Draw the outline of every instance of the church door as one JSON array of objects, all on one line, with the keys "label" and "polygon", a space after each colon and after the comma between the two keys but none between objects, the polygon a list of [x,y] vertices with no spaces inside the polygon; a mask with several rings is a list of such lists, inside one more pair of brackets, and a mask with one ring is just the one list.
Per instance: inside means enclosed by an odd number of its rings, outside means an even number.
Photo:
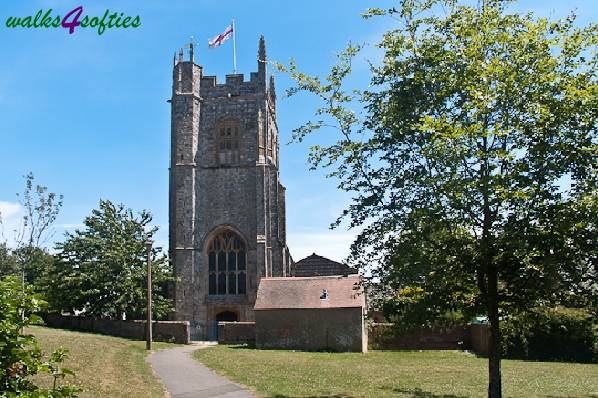
[{"label": "church door", "polygon": [[217,314],[210,331],[209,336],[209,340],[218,340],[218,322],[234,322],[238,321],[238,317],[236,313],[231,311],[225,311]]}]

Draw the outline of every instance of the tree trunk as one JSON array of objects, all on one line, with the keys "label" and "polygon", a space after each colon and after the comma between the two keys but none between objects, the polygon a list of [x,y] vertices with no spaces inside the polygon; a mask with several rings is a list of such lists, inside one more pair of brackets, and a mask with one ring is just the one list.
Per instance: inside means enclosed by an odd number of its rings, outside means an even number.
[{"label": "tree trunk", "polygon": [[[498,306],[499,306],[498,293],[498,271],[494,259],[494,247],[492,233],[493,218],[490,206],[489,172],[487,159],[483,158],[480,164],[481,191],[483,199],[483,218],[481,248],[482,262],[482,268],[486,276],[486,286],[485,299],[490,326],[490,338],[488,350],[489,364],[488,369],[489,375],[488,398],[502,398],[500,364],[501,348]],[[487,153],[487,140],[484,136],[483,141],[484,153]]]},{"label": "tree trunk", "polygon": [[489,368],[488,366],[489,375],[488,398],[501,398],[502,394],[501,387],[501,371],[500,367],[501,353],[501,342],[499,324],[498,301],[498,278],[496,266],[493,264],[489,264],[487,278],[488,278],[487,293],[487,307],[490,324],[490,338],[488,350],[489,360]]}]

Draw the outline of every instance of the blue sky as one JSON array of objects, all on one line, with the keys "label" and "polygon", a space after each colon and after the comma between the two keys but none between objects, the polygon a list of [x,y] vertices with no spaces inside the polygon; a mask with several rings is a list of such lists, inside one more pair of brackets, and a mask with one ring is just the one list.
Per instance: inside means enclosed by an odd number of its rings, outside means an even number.
[{"label": "blue sky", "polygon": [[[32,170],[38,182],[65,196],[64,207],[56,223],[54,240],[61,240],[64,231],[78,227],[102,198],[125,204],[135,210],[147,209],[153,213],[155,223],[161,227],[156,240],[163,245],[167,243],[170,110],[167,100],[171,91],[172,54],[192,37],[199,43],[195,61],[204,66],[204,73],[217,76],[220,82],[232,69],[232,44],[230,40],[216,50],[207,50],[207,39],[221,32],[234,17],[237,29],[237,70],[244,74],[257,70],[256,55],[259,34],[265,34],[269,60],[285,62],[294,57],[305,72],[324,75],[334,62],[334,55],[349,41],[372,44],[396,22],[390,19],[361,20],[360,15],[366,8],[396,6],[394,1],[321,0],[283,1],[125,1],[5,0],[0,7],[0,50],[3,55],[0,72],[0,210],[3,214],[7,238],[22,213],[14,193],[24,190],[23,175]],[[355,233],[343,228],[331,232],[328,227],[349,201],[349,197],[336,189],[336,181],[324,179],[324,172],[308,171],[306,158],[311,139],[301,144],[281,145],[281,179],[287,190],[287,228],[291,253],[296,261],[313,252],[338,260],[345,258]],[[70,36],[65,29],[10,29],[5,26],[7,17],[33,15],[40,9],[52,8],[55,15],[62,15],[82,4],[85,14],[102,16],[106,9],[141,18],[142,26],[136,29],[110,29],[99,37],[94,29],[78,29]],[[560,19],[576,8],[580,25],[598,21],[598,11],[594,0],[522,0],[510,8]],[[288,143],[292,129],[309,119],[317,103],[306,95],[278,101],[278,122],[282,143]],[[354,83],[365,86],[368,81],[365,58],[376,60],[380,55],[375,49],[367,49],[356,67]],[[284,76],[276,73],[278,97],[291,82]]]}]

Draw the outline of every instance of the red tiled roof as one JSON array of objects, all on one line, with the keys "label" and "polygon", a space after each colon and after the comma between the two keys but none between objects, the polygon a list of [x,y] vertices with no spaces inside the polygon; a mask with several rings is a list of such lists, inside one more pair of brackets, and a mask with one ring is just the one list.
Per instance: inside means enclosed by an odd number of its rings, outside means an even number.
[{"label": "red tiled roof", "polygon": [[[281,309],[324,308],[348,308],[365,306],[365,299],[362,288],[358,285],[361,279],[357,274],[349,276],[293,277],[262,278],[259,285],[254,310]],[[324,289],[328,294],[328,299],[321,299]]]},{"label": "red tiled roof", "polygon": [[293,275],[298,277],[321,276],[326,276],[350,274],[356,274],[357,270],[351,268],[346,265],[313,253],[313,254],[297,262],[293,266]]}]

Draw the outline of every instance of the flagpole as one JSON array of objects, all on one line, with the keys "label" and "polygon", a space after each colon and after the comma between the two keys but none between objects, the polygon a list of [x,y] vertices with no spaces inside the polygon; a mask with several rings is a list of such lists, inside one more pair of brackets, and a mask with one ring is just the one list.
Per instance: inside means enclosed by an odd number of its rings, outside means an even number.
[{"label": "flagpole", "polygon": [[232,22],[233,32],[233,73],[236,74],[236,32],[235,21],[233,18]]}]

